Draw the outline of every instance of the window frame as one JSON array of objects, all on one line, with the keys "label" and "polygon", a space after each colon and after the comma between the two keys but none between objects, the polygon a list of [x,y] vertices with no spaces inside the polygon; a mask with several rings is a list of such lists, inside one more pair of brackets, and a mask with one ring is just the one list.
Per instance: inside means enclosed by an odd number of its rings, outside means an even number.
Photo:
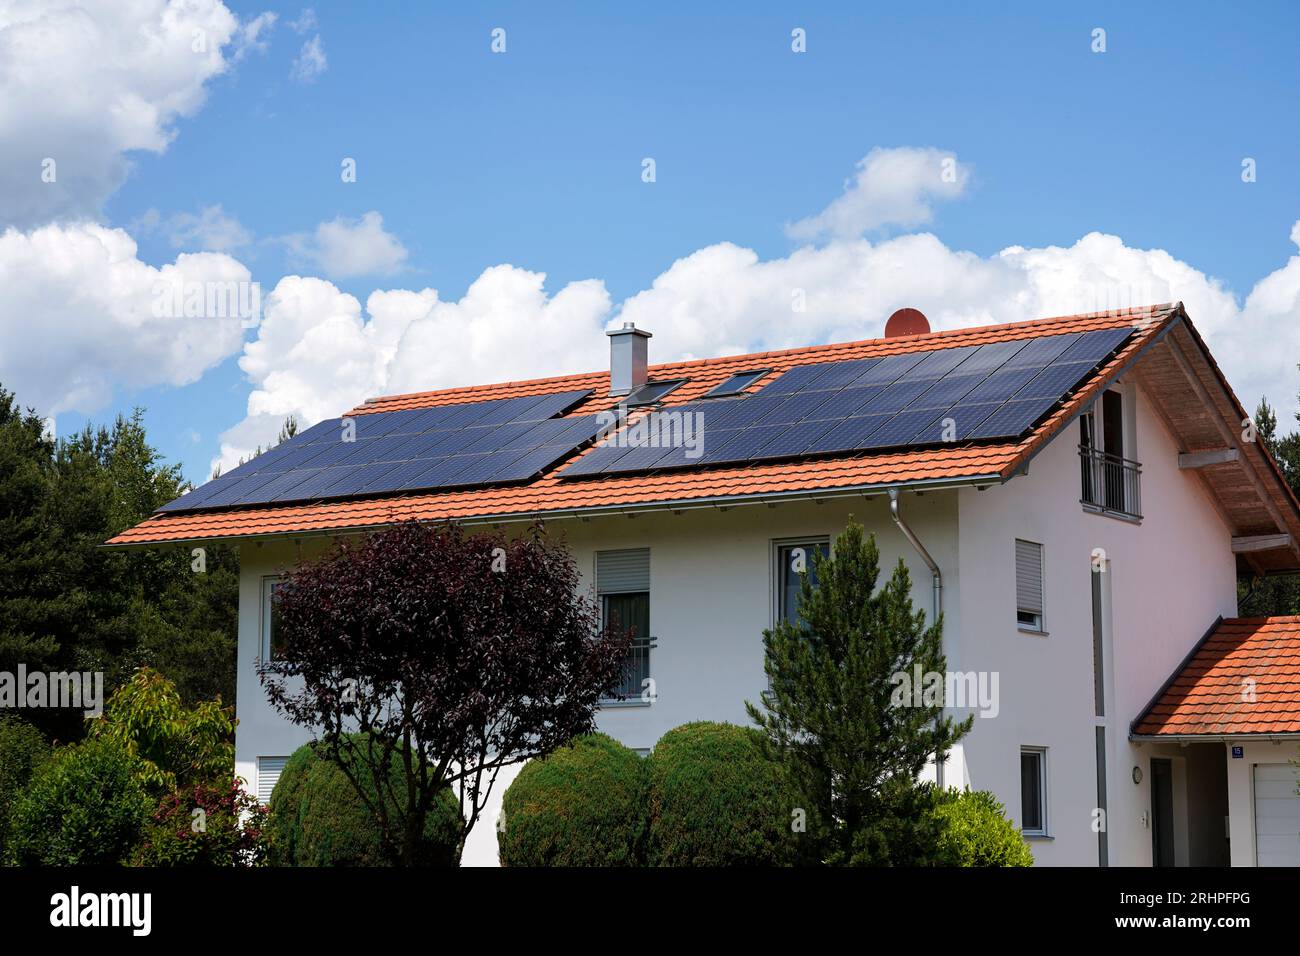
[{"label": "window frame", "polygon": [[[269,805],[270,791],[264,804],[261,799],[262,783],[262,761],[281,761],[279,772],[276,776],[276,784],[289,760],[289,756],[271,755],[260,755],[256,758],[255,771],[254,794],[259,803],[263,803],[264,806]],[[273,783],[271,790],[275,789]]]},{"label": "window frame", "polygon": [[782,553],[784,549],[796,547],[802,545],[806,547],[824,547],[827,557],[832,553],[832,541],[830,535],[807,535],[772,539],[770,557],[770,587],[771,597],[770,608],[771,626],[775,627],[784,619],[781,614],[784,591]]},{"label": "window frame", "polygon": [[[594,549],[592,553],[593,587],[602,630],[607,624],[607,598],[645,595],[648,622],[651,616],[651,596],[653,589],[653,556],[650,547],[637,548],[606,548]],[[644,588],[628,589],[611,588],[607,590],[602,587],[599,570],[601,554],[613,552],[646,551],[646,579]],[[613,697],[601,698],[598,702],[599,708],[649,707],[655,700],[644,700],[644,686],[637,696],[622,700]],[[651,680],[654,688],[653,651],[657,644],[652,629],[652,624],[648,624],[647,629],[650,633],[637,636],[636,641],[645,641],[646,671],[644,678]]]},{"label": "window frame", "polygon": [[[1015,619],[1017,627],[1021,632],[1045,637],[1048,633],[1046,626],[1046,549],[1043,543],[1026,538],[1015,537],[1013,541],[1013,566],[1015,575],[1014,588]],[[1033,612],[1023,610],[1020,605],[1020,584],[1018,554],[1021,543],[1038,547],[1038,584],[1041,606],[1037,614],[1037,623],[1030,623],[1020,619],[1021,613],[1032,614]]]},{"label": "window frame", "polygon": [[271,599],[275,589],[283,582],[282,577],[277,575],[266,575],[261,578],[261,599],[258,658],[264,667],[275,667],[279,664],[278,660],[272,657],[271,650],[272,627],[273,623]]},{"label": "window frame", "polygon": [[[1021,836],[1045,838],[1050,837],[1050,819],[1049,815],[1050,799],[1048,783],[1048,748],[1044,746],[1023,745],[1019,748],[1020,764],[1020,786],[1021,800],[1019,821]],[[1038,765],[1039,827],[1029,828],[1025,826],[1024,787],[1024,758],[1028,754],[1036,757]]]}]

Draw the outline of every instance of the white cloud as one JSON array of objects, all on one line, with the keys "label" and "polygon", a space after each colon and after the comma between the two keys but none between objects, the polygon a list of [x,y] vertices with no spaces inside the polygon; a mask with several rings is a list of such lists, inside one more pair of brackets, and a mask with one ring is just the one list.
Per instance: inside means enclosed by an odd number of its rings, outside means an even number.
[{"label": "white cloud", "polygon": [[826,236],[838,239],[851,239],[890,225],[912,228],[929,223],[933,218],[932,204],[936,201],[954,199],[962,195],[969,181],[970,172],[952,153],[933,148],[902,147],[873,149],[858,164],[856,178],[846,181],[843,194],[834,200],[820,213],[787,226],[787,233],[794,239],[813,240]]},{"label": "white cloud", "polygon": [[317,16],[313,8],[308,7],[302,10],[296,19],[288,22],[288,26],[295,32],[301,35],[312,31],[318,29],[319,23]]},{"label": "white cloud", "polygon": [[303,44],[298,56],[294,59],[291,70],[291,77],[299,82],[306,83],[314,82],[318,77],[326,71],[328,65],[320,35],[315,35]]},{"label": "white cloud", "polygon": [[[135,0],[131,4],[107,0],[51,0],[43,3],[0,3],[0,155],[0,225],[33,226],[58,218],[93,217],[129,173],[128,151],[163,152],[176,134],[175,121],[195,114],[204,102],[207,82],[228,68],[223,52],[242,30],[239,20],[218,0]],[[46,160],[54,160],[55,182],[41,180]]]},{"label": "white cloud", "polygon": [[91,224],[49,225],[25,233],[11,228],[0,236],[0,358],[0,383],[46,415],[75,410],[92,413],[111,399],[114,389],[189,384],[210,368],[239,351],[243,336],[240,319],[166,314],[159,293],[172,288],[191,288],[203,283],[248,283],[249,270],[229,256],[210,253],[183,255],[158,269],[139,260],[135,241],[124,231]]},{"label": "white cloud", "polygon": [[232,60],[237,63],[251,53],[265,53],[269,47],[269,35],[277,21],[277,14],[273,12],[265,12],[241,25],[237,33]]},{"label": "white cloud", "polygon": [[409,253],[395,236],[384,230],[382,215],[371,210],[358,219],[352,220],[341,217],[319,224],[313,233],[292,234],[282,239],[294,261],[317,270],[329,278],[343,279],[369,275],[390,275],[399,270]]},{"label": "white cloud", "polygon": [[137,235],[164,232],[173,248],[197,251],[227,252],[247,246],[252,242],[252,235],[237,219],[226,213],[220,204],[202,207],[198,213],[178,213],[164,219],[156,209],[151,209],[132,223],[131,228]]},{"label": "white cloud", "polygon": [[[221,462],[225,468],[274,437],[285,415],[295,413],[304,425],[335,416],[369,396],[604,368],[609,354],[603,330],[627,319],[653,332],[651,360],[657,362],[879,336],[889,313],[905,304],[923,309],[936,330],[1182,299],[1249,411],[1265,393],[1285,417],[1296,411],[1296,356],[1300,354],[1300,255],[1257,283],[1242,305],[1219,281],[1158,249],[1132,249],[1117,237],[1092,232],[1067,247],[1009,248],[987,258],[947,247],[932,234],[913,234],[875,243],[860,239],[798,249],[785,257],[762,261],[755,252],[726,242],[701,249],[678,261],[615,311],[601,281],[574,282],[548,296],[543,275],[503,264],[484,271],[460,300],[444,301],[432,289],[377,291],[362,305],[326,281],[291,277],[282,280],[268,299],[264,322],[239,363],[254,385],[245,420],[222,436]],[[800,291],[806,299],[806,311],[796,313],[791,306]]]}]

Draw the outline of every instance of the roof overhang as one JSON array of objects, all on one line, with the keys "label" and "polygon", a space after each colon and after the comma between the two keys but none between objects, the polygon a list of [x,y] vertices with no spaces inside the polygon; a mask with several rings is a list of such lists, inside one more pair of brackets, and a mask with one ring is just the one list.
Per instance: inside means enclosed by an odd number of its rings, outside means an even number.
[{"label": "roof overhang", "polygon": [[[605,517],[632,517],[641,514],[706,510],[721,511],[738,507],[764,505],[772,508],[782,504],[811,501],[819,504],[825,501],[882,496],[892,489],[920,492],[951,490],[968,487],[982,488],[1004,483],[1014,476],[990,473],[956,479],[928,479],[858,485],[822,490],[810,490],[702,497],[648,502],[480,515],[458,518],[418,519],[429,521],[453,521],[465,527],[571,520],[588,520]],[[193,537],[99,545],[116,550],[148,550],[196,544],[231,544],[341,537],[372,532],[388,525],[387,523],[370,524],[320,529],[291,530],[240,535]]]}]

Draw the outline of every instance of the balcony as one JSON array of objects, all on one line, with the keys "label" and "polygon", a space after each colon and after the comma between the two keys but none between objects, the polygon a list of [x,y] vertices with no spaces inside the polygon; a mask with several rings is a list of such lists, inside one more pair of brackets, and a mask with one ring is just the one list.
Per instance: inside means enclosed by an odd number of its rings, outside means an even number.
[{"label": "balcony", "polygon": [[610,695],[602,699],[601,704],[605,706],[621,706],[648,704],[652,701],[642,696],[652,689],[643,686],[643,682],[651,677],[650,664],[651,651],[657,644],[657,638],[651,637],[634,639],[630,645],[622,679]]},{"label": "balcony", "polygon": [[1142,519],[1140,485],[1141,466],[1138,462],[1114,455],[1086,445],[1080,445],[1082,493],[1081,502],[1086,510],[1134,521]]}]

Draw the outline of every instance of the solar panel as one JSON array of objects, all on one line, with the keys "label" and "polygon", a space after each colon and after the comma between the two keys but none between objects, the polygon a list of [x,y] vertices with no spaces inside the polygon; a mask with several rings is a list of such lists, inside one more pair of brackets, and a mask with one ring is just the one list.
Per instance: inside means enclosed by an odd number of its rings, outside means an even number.
[{"label": "solar panel", "polygon": [[837,425],[835,421],[808,421],[792,425],[761,448],[760,453],[763,458],[777,458],[801,455],[820,438]]},{"label": "solar panel", "polygon": [[[1130,327],[1023,339],[866,359],[796,366],[750,396],[704,405],[704,454],[691,456],[685,448],[618,450],[589,454],[560,473],[562,477],[663,469],[963,441],[1017,437],[1044,415],[1133,333]],[[667,410],[684,413],[698,409],[698,405]]]},{"label": "solar panel", "polygon": [[932,353],[927,351],[885,357],[848,385],[852,387],[862,387],[874,385],[887,385],[892,383],[915,367]]},{"label": "solar panel", "polygon": [[1012,401],[1003,405],[978,426],[967,433],[963,438],[1001,437],[1018,435],[1055,404],[1056,398],[1043,397],[1033,399]]},{"label": "solar panel", "polygon": [[809,387],[828,370],[825,364],[820,364],[796,366],[784,373],[774,381],[763,388],[759,394],[768,395],[800,391]]},{"label": "solar panel", "polygon": [[1088,362],[1078,362],[1065,364],[1055,364],[1045,369],[1012,396],[1016,399],[1022,399],[1040,397],[1054,397],[1058,398],[1071,389],[1093,369],[1094,365]]},{"label": "solar panel", "polygon": [[589,388],[548,395],[519,397],[388,412],[374,412],[323,421],[225,475],[159,509],[170,512],[202,508],[262,504],[526,479],[564,458],[598,434],[597,415],[563,419],[550,417],[573,407],[592,393]]}]

